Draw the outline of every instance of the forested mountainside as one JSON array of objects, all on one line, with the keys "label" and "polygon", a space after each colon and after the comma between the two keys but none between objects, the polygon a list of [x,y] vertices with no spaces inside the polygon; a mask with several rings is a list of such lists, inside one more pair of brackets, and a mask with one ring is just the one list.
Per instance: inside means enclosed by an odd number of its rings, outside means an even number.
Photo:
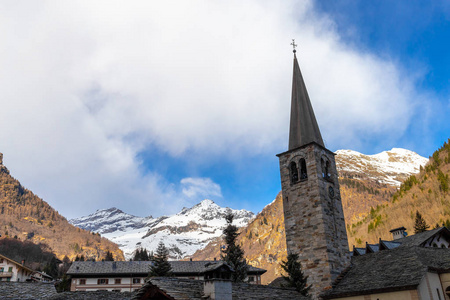
[{"label": "forested mountainside", "polygon": [[355,151],[349,150],[338,150],[336,153],[336,163],[339,176],[339,180],[345,215],[346,224],[356,223],[366,217],[371,208],[389,202],[393,195],[399,187],[401,183],[411,175],[418,173],[421,166],[425,166],[428,160],[414,152],[404,149],[394,148],[394,149],[373,155],[365,155]]},{"label": "forested mountainside", "polygon": [[407,228],[409,234],[414,234],[413,228],[416,211],[419,211],[427,223],[432,228],[443,224],[450,225],[450,194],[449,190],[450,182],[449,178],[450,174],[450,138],[443,146],[434,152],[426,166],[420,168],[420,172],[407,178],[393,195],[388,203],[379,205],[375,205],[370,209],[365,217],[358,221],[347,224],[347,230],[349,237],[350,245],[355,244],[360,246],[365,244],[365,242],[374,243],[380,238],[388,240],[392,239],[389,230],[393,228],[403,226]]},{"label": "forested mountainside", "polygon": [[[337,152],[336,160],[340,178],[341,194],[346,221],[349,240],[349,248],[355,243],[355,237],[350,234],[351,224],[361,222],[358,228],[363,228],[361,220],[369,220],[373,213],[371,207],[379,207],[392,203],[393,196],[403,180],[412,177],[414,173],[418,173],[428,161],[428,160],[410,151],[402,149],[394,149],[379,154],[370,156],[347,150]],[[282,198],[280,193],[273,202],[265,207],[248,226],[242,229],[239,239],[249,263],[257,267],[267,269],[267,273],[263,275],[262,280],[265,285],[281,275],[280,262],[286,258],[286,249]],[[193,255],[193,259],[212,259],[220,256],[219,248],[222,241],[217,239],[204,249],[197,252]],[[363,229],[359,238],[365,241],[371,238],[367,225],[364,233]],[[397,226],[393,224],[390,225],[386,222],[386,231],[389,237],[389,230]],[[450,208],[448,201],[446,206]],[[391,216],[384,219],[391,219]]]},{"label": "forested mountainside", "polygon": [[19,239],[23,241],[28,240],[38,244],[40,243],[48,245],[51,251],[56,254],[59,259],[63,259],[66,255],[71,259],[78,255],[83,255],[87,258],[103,259],[108,251],[112,252],[114,257],[119,260],[124,260],[123,252],[113,243],[97,234],[78,228],[72,225],[62,216],[47,203],[22,186],[19,181],[12,177],[8,169],[3,164],[3,156],[0,152],[0,230],[1,238],[9,237]]}]

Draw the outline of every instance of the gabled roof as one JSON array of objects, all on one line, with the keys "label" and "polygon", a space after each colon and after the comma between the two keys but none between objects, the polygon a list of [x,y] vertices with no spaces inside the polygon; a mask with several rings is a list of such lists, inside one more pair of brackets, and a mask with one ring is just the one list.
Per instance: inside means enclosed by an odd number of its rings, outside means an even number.
[{"label": "gabled roof", "polygon": [[[206,299],[203,293],[204,281],[185,279],[161,277],[153,277],[144,285],[132,299],[137,300],[152,299],[148,296],[157,292],[164,294],[168,299],[181,300],[202,300]],[[251,300],[275,299],[279,300],[308,299],[292,289],[276,288],[263,285],[256,285],[241,283],[232,283],[232,300],[244,300],[253,299]]]},{"label": "gabled roof", "polygon": [[5,259],[12,263],[16,265],[20,268],[22,268],[28,271],[29,272],[34,272],[34,270],[32,270],[32,269],[25,266],[20,263],[17,262],[5,256],[0,254],[0,258]]},{"label": "gabled roof", "polygon": [[379,244],[370,244],[366,243],[366,253],[374,253],[379,251]]},{"label": "gabled roof", "polygon": [[380,239],[379,242],[379,249],[380,251],[384,250],[388,250],[393,249],[401,245],[401,243],[394,241],[385,241]]},{"label": "gabled roof", "polygon": [[435,236],[435,235],[440,234],[447,236],[450,240],[450,231],[445,227],[442,227],[434,229],[419,233],[399,239],[395,240],[395,242],[401,243],[402,246],[424,246],[427,241]]},{"label": "gabled roof", "polygon": [[353,247],[353,256],[357,256],[366,254],[366,248],[359,248]]},{"label": "gabled roof", "polygon": [[314,142],[325,148],[321,135],[309,97],[299,66],[296,55],[294,53],[294,58],[293,81],[292,85],[291,108],[289,142],[289,150],[292,150]]},{"label": "gabled roof", "polygon": [[148,261],[101,261],[97,262],[89,261],[74,261],[71,266],[67,272],[68,275],[97,275],[108,274],[112,275],[127,274],[127,275],[134,274],[147,274],[149,273],[152,262]]},{"label": "gabled roof", "polygon": [[[150,261],[119,261],[115,262],[111,261],[101,261],[97,262],[87,261],[75,261],[71,266],[67,272],[68,275],[79,275],[83,276],[92,275],[100,275],[104,274],[117,275],[123,274],[127,275],[134,274],[142,274],[146,276],[149,273],[152,262]],[[220,267],[223,265],[223,261],[169,261],[172,267],[172,271],[175,275],[202,274],[206,271],[210,271]],[[249,267],[249,274],[262,274],[266,272],[266,270],[250,266]]]},{"label": "gabled roof", "polygon": [[403,246],[387,251],[381,251],[366,255],[352,257],[352,262],[350,268],[342,278],[333,288],[322,295],[324,299],[328,299],[394,291],[415,289],[420,283],[422,278],[428,271],[441,272],[450,272],[450,249],[444,248],[426,248],[415,246],[409,247]]}]

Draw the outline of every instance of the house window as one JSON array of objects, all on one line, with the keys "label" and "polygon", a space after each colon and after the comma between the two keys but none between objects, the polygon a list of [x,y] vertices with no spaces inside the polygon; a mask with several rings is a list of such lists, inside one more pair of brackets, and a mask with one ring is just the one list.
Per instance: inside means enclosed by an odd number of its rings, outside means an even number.
[{"label": "house window", "polygon": [[0,263],[3,263],[4,261],[4,259],[0,259]]},{"label": "house window", "polygon": [[133,278],[133,284],[137,284],[141,283],[141,279],[139,278]]},{"label": "house window", "polygon": [[299,162],[300,166],[300,179],[302,180],[307,179],[308,176],[307,175],[306,162],[304,158],[301,158]]},{"label": "house window", "polygon": [[8,272],[12,272],[13,268],[14,267],[9,267]]},{"label": "house window", "polygon": [[121,284],[121,279],[115,279],[115,284]]},{"label": "house window", "polygon": [[98,282],[96,282],[100,285],[101,284],[108,284],[108,279],[98,279]]},{"label": "house window", "polygon": [[255,280],[254,276],[249,276],[248,281],[249,282],[254,282]]},{"label": "house window", "polygon": [[3,273],[4,271],[4,267],[1,267],[0,269],[0,273]]},{"label": "house window", "polygon": [[86,279],[80,279],[79,282],[80,285],[85,285],[86,283]]},{"label": "house window", "polygon": [[291,180],[291,184],[297,183],[299,179],[298,175],[298,171],[297,166],[295,162],[291,162],[289,166]]}]

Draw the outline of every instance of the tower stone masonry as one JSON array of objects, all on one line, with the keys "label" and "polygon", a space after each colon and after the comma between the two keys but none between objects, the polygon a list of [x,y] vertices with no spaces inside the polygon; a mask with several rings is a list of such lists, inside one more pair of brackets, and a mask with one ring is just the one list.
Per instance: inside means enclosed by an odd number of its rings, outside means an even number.
[{"label": "tower stone masonry", "polygon": [[309,97],[301,74],[296,55],[294,53],[294,64],[289,144],[289,150],[276,156],[279,156],[287,248],[288,253],[298,253],[304,273],[308,276],[308,285],[312,285],[310,293],[314,299],[318,299],[321,292],[331,287],[332,283],[337,277],[350,263],[350,255],[341,200],[334,153],[325,148]]}]

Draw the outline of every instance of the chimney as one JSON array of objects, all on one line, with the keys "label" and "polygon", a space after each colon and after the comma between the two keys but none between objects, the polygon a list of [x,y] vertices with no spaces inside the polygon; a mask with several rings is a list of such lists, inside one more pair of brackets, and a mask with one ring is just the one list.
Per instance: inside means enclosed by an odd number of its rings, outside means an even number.
[{"label": "chimney", "polygon": [[207,298],[208,296],[213,300],[232,300],[232,284],[231,280],[227,279],[224,279],[215,278],[211,279],[205,279],[204,284],[204,294]]},{"label": "chimney", "polygon": [[402,226],[402,227],[397,228],[390,230],[393,236],[393,240],[396,240],[407,236],[406,229],[406,228]]}]

